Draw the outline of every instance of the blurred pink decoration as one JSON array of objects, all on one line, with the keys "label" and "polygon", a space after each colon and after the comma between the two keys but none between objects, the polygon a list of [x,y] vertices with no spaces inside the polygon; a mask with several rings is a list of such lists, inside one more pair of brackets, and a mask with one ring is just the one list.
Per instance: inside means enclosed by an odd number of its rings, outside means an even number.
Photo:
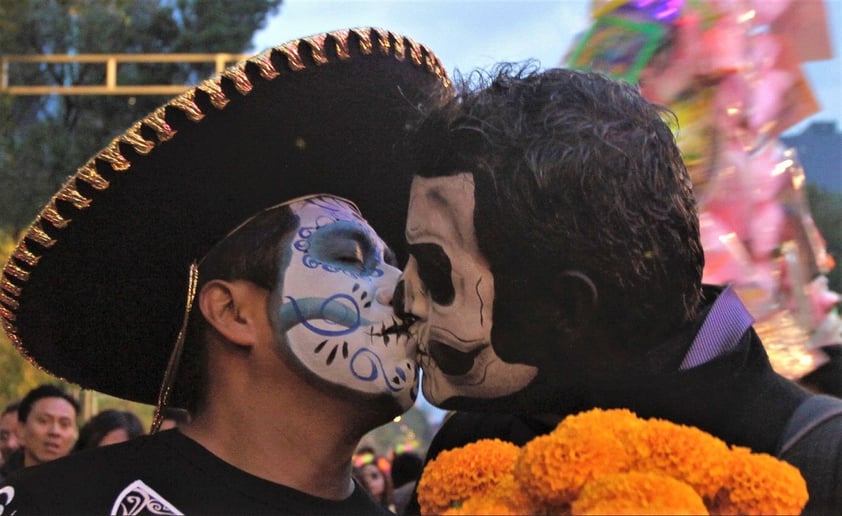
[{"label": "blurred pink decoration", "polygon": [[[733,284],[755,319],[776,371],[796,380],[828,360],[820,347],[842,343],[842,324],[836,308],[842,297],[828,289],[825,275],[834,264],[814,223],[803,190],[806,176],[793,149],[787,149],[777,137],[785,130],[819,109],[801,69],[802,61],[828,58],[831,54],[823,1],[817,0],[692,0],[667,2],[680,13],[657,21],[668,30],[668,37],[640,74],[640,89],[648,99],[670,106],[678,117],[677,138],[694,182],[700,210],[701,237],[706,256],[704,282]],[[594,18],[605,16],[652,19],[650,1],[646,12],[636,1],[594,1]]]}]

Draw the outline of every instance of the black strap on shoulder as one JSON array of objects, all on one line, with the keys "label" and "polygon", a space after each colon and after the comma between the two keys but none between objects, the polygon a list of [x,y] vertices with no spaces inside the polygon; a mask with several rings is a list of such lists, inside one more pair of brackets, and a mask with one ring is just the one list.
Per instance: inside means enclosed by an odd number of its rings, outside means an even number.
[{"label": "black strap on shoulder", "polygon": [[831,418],[842,415],[842,399],[826,395],[813,395],[802,402],[790,418],[780,439],[777,456],[782,456],[801,440],[805,435]]}]

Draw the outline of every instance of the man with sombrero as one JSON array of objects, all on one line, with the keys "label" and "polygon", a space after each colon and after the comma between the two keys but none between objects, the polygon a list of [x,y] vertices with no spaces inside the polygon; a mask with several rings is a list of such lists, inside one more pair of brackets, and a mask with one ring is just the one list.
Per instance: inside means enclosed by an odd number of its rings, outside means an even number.
[{"label": "man with sombrero", "polygon": [[390,301],[399,274],[386,243],[401,244],[411,168],[397,153],[408,119],[431,92],[449,87],[446,73],[432,52],[406,37],[378,29],[356,29],[309,37],[279,46],[235,66],[174,99],[132,127],[75,172],[39,215],[3,270],[0,315],[13,344],[36,366],[82,387],[157,406],[156,422],[163,406],[190,408],[193,418],[186,426],[22,471],[0,488],[0,512],[67,514],[284,513],[350,514],[380,511],[351,479],[351,456],[361,436],[410,407],[417,393],[418,374],[404,321],[395,316]]}]

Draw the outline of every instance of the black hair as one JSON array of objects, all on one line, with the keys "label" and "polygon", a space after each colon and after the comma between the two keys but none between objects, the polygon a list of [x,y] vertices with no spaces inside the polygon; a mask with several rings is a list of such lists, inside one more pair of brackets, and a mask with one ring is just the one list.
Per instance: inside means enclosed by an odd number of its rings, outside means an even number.
[{"label": "black hair", "polygon": [[21,400],[18,409],[18,419],[21,423],[25,423],[35,403],[40,400],[46,398],[60,398],[65,400],[72,405],[77,416],[80,408],[79,403],[76,398],[69,394],[62,388],[56,385],[48,384],[42,384],[28,392]]},{"label": "black hair", "polygon": [[[439,176],[471,171],[474,177],[476,204],[474,218],[479,246],[495,277],[495,331],[502,331],[507,321],[522,320],[524,300],[558,302],[551,278],[565,271],[579,271],[597,286],[600,307],[594,328],[631,345],[644,346],[694,319],[701,296],[701,281],[704,257],[700,239],[697,207],[690,178],[667,120],[676,118],[665,108],[650,103],[632,86],[595,73],[558,69],[539,71],[535,62],[499,64],[494,70],[456,76],[455,96],[444,99],[416,126],[422,175]],[[535,355],[531,349],[512,359]]]},{"label": "black hair", "polygon": [[392,479],[393,487],[397,488],[418,479],[423,469],[423,460],[417,453],[410,451],[396,454],[392,461],[390,474]]},{"label": "black hair", "polygon": [[8,404],[4,409],[1,415],[4,415],[15,412],[18,412],[20,404],[20,400],[16,400]]},{"label": "black hair", "polygon": [[[227,281],[246,280],[270,291],[277,287],[282,266],[280,245],[295,227],[297,219],[287,204],[262,211],[218,243],[208,252],[199,264],[199,279],[197,287],[197,297],[203,286],[212,280],[219,279]],[[209,326],[194,300],[185,340],[183,353],[173,395],[173,405],[185,409],[194,414],[201,408],[207,388],[207,362],[205,341]]]},{"label": "black hair", "polygon": [[132,412],[115,410],[111,409],[100,412],[87,421],[82,427],[79,432],[79,436],[73,450],[74,452],[98,447],[103,438],[113,430],[124,429],[129,439],[132,439],[144,434],[144,430],[140,419]]}]

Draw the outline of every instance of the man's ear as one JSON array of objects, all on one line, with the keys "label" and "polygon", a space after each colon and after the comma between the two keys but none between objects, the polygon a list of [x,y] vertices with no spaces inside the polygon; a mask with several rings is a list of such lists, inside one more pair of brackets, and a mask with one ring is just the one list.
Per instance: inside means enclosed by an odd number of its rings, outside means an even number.
[{"label": "man's ear", "polygon": [[579,334],[587,329],[596,317],[598,306],[598,289],[587,275],[579,271],[568,270],[560,273],[554,278],[553,287],[553,292],[558,302],[559,320],[563,329],[568,332]]},{"label": "man's ear", "polygon": [[258,287],[246,281],[238,280],[232,282],[221,280],[211,280],[204,285],[199,294],[198,305],[205,319],[216,331],[229,341],[240,346],[251,347],[257,340],[256,315],[259,308],[255,305],[259,299]]}]

